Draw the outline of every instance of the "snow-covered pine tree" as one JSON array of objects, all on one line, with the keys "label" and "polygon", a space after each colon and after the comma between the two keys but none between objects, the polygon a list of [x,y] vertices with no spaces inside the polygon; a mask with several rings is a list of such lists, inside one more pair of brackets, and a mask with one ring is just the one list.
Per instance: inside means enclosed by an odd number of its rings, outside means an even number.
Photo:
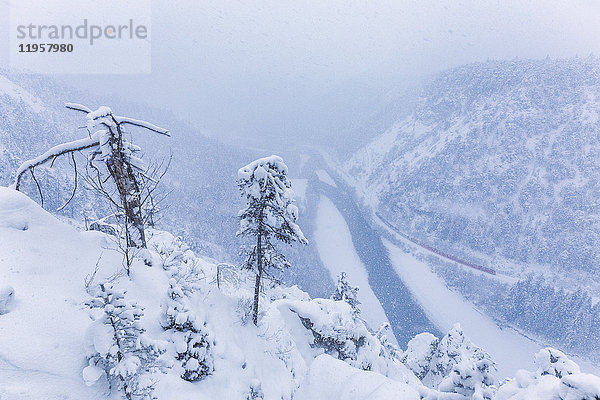
[{"label": "snow-covered pine tree", "polygon": [[211,339],[206,327],[206,322],[200,323],[193,312],[188,306],[184,289],[175,279],[171,277],[167,300],[162,304],[161,326],[166,330],[172,331],[171,341],[175,344],[176,359],[180,361],[182,367],[181,378],[191,382],[200,380],[211,374],[214,369],[212,353]]},{"label": "snow-covered pine tree", "polygon": [[437,377],[433,381],[436,385],[439,384],[442,379],[450,374],[454,365],[458,364],[465,356],[469,356],[471,353],[465,350],[472,349],[470,342],[466,338],[460,324],[456,323],[438,343],[436,348],[436,352],[432,360],[435,366],[432,370],[433,374]]},{"label": "snow-covered pine tree", "polygon": [[[361,318],[357,317],[348,303],[329,299],[318,298],[311,300],[285,300],[284,305],[293,313],[297,315],[303,325],[312,336],[308,341],[309,347],[320,349],[328,355],[343,361],[356,368],[377,372],[387,376],[401,376],[405,369],[400,362],[400,355],[401,351],[388,341],[383,332],[387,328],[383,325],[379,332],[372,332]],[[275,308],[281,310],[281,304]]]},{"label": "snow-covered pine tree", "polygon": [[495,365],[488,354],[481,349],[477,347],[470,349],[467,347],[463,353],[458,363],[454,364],[450,372],[443,380],[437,388],[440,392],[461,394],[465,399],[478,400],[492,400],[496,391],[496,380],[494,376]]},{"label": "snow-covered pine tree", "polygon": [[408,342],[406,351],[404,353],[401,361],[423,382],[427,376],[435,372],[431,371],[436,369],[434,360],[437,352],[437,347],[440,340],[430,333],[425,332],[417,335]]},{"label": "snow-covered pine tree", "polygon": [[355,315],[358,316],[360,313],[360,309],[359,307],[361,303],[358,299],[358,294],[359,288],[350,285],[347,280],[347,276],[346,272],[342,272],[338,275],[338,279],[336,285],[336,289],[331,298],[333,300],[340,301],[344,301],[348,303],[352,308]]},{"label": "snow-covered pine tree", "polygon": [[465,337],[464,333],[459,324],[455,324],[451,330],[440,340],[428,333],[423,333],[416,336],[409,343],[402,360],[405,365],[415,373],[425,386],[445,392],[455,393],[475,399],[486,399],[493,395],[496,381],[494,374],[496,367],[488,354]]},{"label": "snow-covered pine tree", "polygon": [[257,379],[254,379],[250,384],[248,392],[246,396],[246,400],[260,400],[264,399],[264,394],[262,388],[261,382]]},{"label": "snow-covered pine tree", "polygon": [[275,155],[259,159],[238,170],[238,183],[242,196],[246,201],[246,206],[239,212],[240,224],[237,235],[257,241],[246,252],[244,267],[255,270],[256,274],[253,308],[253,322],[257,326],[261,282],[264,274],[271,268],[282,269],[290,265],[283,254],[276,246],[277,241],[287,244],[297,241],[303,244],[308,244],[307,240],[296,222],[298,215],[298,209],[294,204],[294,194],[291,188],[291,183],[287,175],[288,168],[280,157]]},{"label": "snow-covered pine tree", "polygon": [[117,389],[123,391],[123,397],[129,400],[147,400],[154,399],[153,392],[155,381],[151,374],[160,370],[159,356],[165,351],[164,345],[160,342],[152,340],[146,336],[140,324],[140,320],[143,315],[143,310],[138,304],[126,302],[123,291],[114,288],[108,283],[103,283],[97,287],[93,298],[86,303],[89,308],[101,310],[100,316],[96,318],[87,335],[87,351],[88,365],[82,372],[87,385],[92,385],[105,374],[111,389]]},{"label": "snow-covered pine tree", "polygon": [[387,330],[391,332],[391,327],[389,322],[384,322],[374,334],[381,344],[382,348],[381,355],[392,360],[401,362],[403,354],[399,347],[395,344],[391,342],[386,334]]}]

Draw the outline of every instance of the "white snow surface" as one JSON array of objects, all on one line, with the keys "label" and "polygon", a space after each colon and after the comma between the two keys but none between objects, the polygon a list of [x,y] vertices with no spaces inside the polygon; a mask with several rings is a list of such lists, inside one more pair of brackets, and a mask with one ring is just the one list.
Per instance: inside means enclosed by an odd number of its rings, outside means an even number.
[{"label": "white snow surface", "polygon": [[9,312],[14,299],[14,289],[10,286],[0,287],[0,315],[4,314]]},{"label": "white snow surface", "polygon": [[[342,272],[346,272],[350,285],[359,287],[358,298],[361,303],[362,316],[373,330],[389,322],[381,304],[368,283],[368,274],[366,268],[360,259],[353,245],[350,230],[343,216],[330,199],[321,195],[317,211],[316,228],[314,233],[315,241],[320,258],[323,264],[329,271],[334,282],[337,281],[337,276]],[[391,334],[391,340],[395,340]]]},{"label": "white snow surface", "polygon": [[[95,315],[83,303],[91,298],[83,283],[98,263],[95,285],[122,269],[121,257],[109,235],[92,231],[82,232],[56,219],[23,194],[8,188],[0,188],[0,285],[14,287],[14,298],[8,312],[0,316],[0,400],[46,400],[117,399],[121,397],[115,390],[109,396],[103,371],[89,367],[85,354],[90,345],[103,352],[109,343],[89,339],[106,335],[90,335],[89,330],[99,329],[91,317]],[[374,372],[365,373],[342,362],[327,362],[336,369],[328,369],[321,360],[313,366],[315,358],[324,351],[310,346],[314,339],[288,304],[308,303],[303,307],[310,307],[308,295],[296,287],[268,289],[261,299],[262,316],[258,327],[242,321],[253,292],[253,276],[234,271],[221,278],[221,289],[216,286],[216,265],[188,251],[174,250],[177,239],[167,232],[149,231],[149,256],[154,261],[151,268],[138,259],[132,266],[131,277],[119,276],[112,283],[126,292],[126,298],[143,306],[145,314],[140,321],[151,340],[169,341],[171,333],[160,326],[161,304],[166,297],[170,278],[168,269],[174,258],[185,256],[198,272],[197,290],[189,295],[191,311],[204,320],[213,339],[214,372],[200,382],[190,383],[181,379],[176,367],[157,375],[156,396],[160,399],[245,399],[250,387],[260,387],[265,399],[290,400],[301,386],[306,396],[324,391],[331,381],[343,386],[355,380],[356,391],[346,391],[343,400],[368,398],[364,389],[370,387],[378,393],[409,393],[413,397],[414,392],[405,382],[415,383],[415,377],[401,364],[395,370],[395,381]],[[327,300],[333,308],[337,302],[349,314],[346,303]],[[325,368],[330,379],[319,379]]]},{"label": "white snow surface", "polygon": [[305,384],[301,386],[295,400],[387,400],[394,399],[411,400],[420,398],[417,391],[408,386],[369,371],[358,370],[341,361],[324,354],[317,357],[311,365]]},{"label": "white snow surface", "polygon": [[331,186],[336,187],[337,187],[336,183],[326,171],[322,169],[320,169],[315,171],[319,180]]},{"label": "white snow surface", "polygon": [[[358,322],[348,323],[352,309],[343,302],[311,298],[296,287],[267,288],[261,298],[261,316],[259,326],[243,323],[253,291],[252,274],[234,270],[222,271],[220,289],[216,287],[216,264],[179,245],[180,241],[167,232],[149,230],[148,234],[150,267],[138,260],[132,265],[131,276],[115,277],[113,284],[126,291],[126,298],[145,307],[141,323],[150,339],[168,342],[173,336],[161,327],[161,305],[167,294],[172,270],[178,259],[184,258],[187,265],[196,269],[198,279],[189,295],[190,311],[203,321],[212,338],[213,373],[200,382],[190,383],[181,379],[177,367],[157,375],[156,396],[160,399],[246,399],[251,387],[260,389],[266,400],[307,400],[418,399],[419,395],[438,396],[422,386],[404,365],[372,357],[376,343],[363,355],[374,361],[374,371],[363,371],[323,353],[324,349],[313,345],[315,339],[298,316],[309,317],[318,331],[332,337],[360,332],[367,334],[366,328]],[[52,216],[23,194],[0,186],[0,286],[9,299],[5,314],[0,314],[0,400],[32,400],[119,399],[119,392],[108,393],[103,370],[89,367],[85,354],[90,345],[102,353],[110,344],[97,338],[110,335],[90,335],[90,331],[100,329],[84,302],[90,299],[84,284],[98,264],[95,284],[122,270],[121,257],[109,236],[95,231],[81,232]],[[501,376],[516,376],[499,389],[496,400],[536,399],[547,400],[594,398],[600,388],[600,378],[583,372],[567,360],[548,365],[548,351],[538,351],[542,346],[510,329],[501,329],[489,318],[481,314],[459,295],[451,291],[422,263],[390,243],[385,242],[397,271],[431,318],[445,332],[458,320],[475,344],[486,350],[498,364]],[[351,236],[343,217],[328,198],[322,197],[319,204],[316,237],[320,255],[333,274],[345,269],[351,283],[361,286],[364,318],[372,319],[374,315],[384,321],[385,315],[369,287],[366,272],[352,245]],[[598,374],[597,370],[581,362],[581,370]],[[172,355],[174,343],[164,356]],[[530,362],[536,359],[537,368]]]},{"label": "white snow surface", "polygon": [[[84,279],[91,271],[107,243],[105,238],[95,233],[78,233],[72,228],[59,222],[24,195],[14,190],[0,187],[0,283],[11,285],[15,290],[14,304],[11,311],[0,317],[0,398],[9,400],[16,399],[34,399],[75,398],[102,399],[103,388],[87,388],[80,376],[85,361],[82,357],[82,339],[91,321],[82,308],[81,301],[85,298]],[[121,264],[117,253],[107,251],[103,257],[105,261]]]}]

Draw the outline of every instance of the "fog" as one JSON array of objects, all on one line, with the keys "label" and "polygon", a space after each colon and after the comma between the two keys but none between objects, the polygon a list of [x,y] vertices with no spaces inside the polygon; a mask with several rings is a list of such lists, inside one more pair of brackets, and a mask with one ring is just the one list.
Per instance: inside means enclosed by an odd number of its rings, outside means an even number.
[{"label": "fog", "polygon": [[[228,141],[240,141],[244,143],[280,143],[289,138],[302,142],[327,144],[350,133],[360,133],[361,123],[381,102],[394,101],[397,114],[404,111],[402,94],[407,87],[413,89],[435,72],[465,63],[490,59],[569,57],[600,53],[600,3],[590,0],[552,1],[326,1],[238,1],[205,0],[201,1],[153,2],[151,36],[152,54],[152,73],[148,75],[94,75],[56,76],[74,85],[103,93],[114,92],[133,100],[172,110],[197,126],[201,132]],[[2,65],[8,64],[4,48]]]}]

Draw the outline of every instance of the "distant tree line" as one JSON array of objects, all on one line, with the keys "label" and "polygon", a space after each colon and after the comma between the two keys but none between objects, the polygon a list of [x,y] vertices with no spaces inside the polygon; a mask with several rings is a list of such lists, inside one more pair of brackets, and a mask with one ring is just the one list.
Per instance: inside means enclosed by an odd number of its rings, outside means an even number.
[{"label": "distant tree line", "polygon": [[595,360],[600,360],[600,302],[595,301],[587,292],[578,287],[568,291],[550,286],[540,277],[530,276],[511,285],[466,271],[458,273],[454,266],[444,265],[438,270],[450,286],[459,290],[464,297],[481,307],[491,316],[534,335],[553,346],[561,347],[570,352],[583,355]]}]

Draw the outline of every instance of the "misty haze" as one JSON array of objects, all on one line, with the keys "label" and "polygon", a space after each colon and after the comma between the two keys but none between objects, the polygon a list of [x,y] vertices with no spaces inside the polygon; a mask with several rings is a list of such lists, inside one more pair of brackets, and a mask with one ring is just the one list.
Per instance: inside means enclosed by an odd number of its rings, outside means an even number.
[{"label": "misty haze", "polygon": [[[398,400],[600,400],[600,3],[591,0],[515,1],[233,1],[169,2],[149,0],[0,0],[0,265],[0,400],[53,399]],[[59,33],[85,27],[85,37]]]}]

